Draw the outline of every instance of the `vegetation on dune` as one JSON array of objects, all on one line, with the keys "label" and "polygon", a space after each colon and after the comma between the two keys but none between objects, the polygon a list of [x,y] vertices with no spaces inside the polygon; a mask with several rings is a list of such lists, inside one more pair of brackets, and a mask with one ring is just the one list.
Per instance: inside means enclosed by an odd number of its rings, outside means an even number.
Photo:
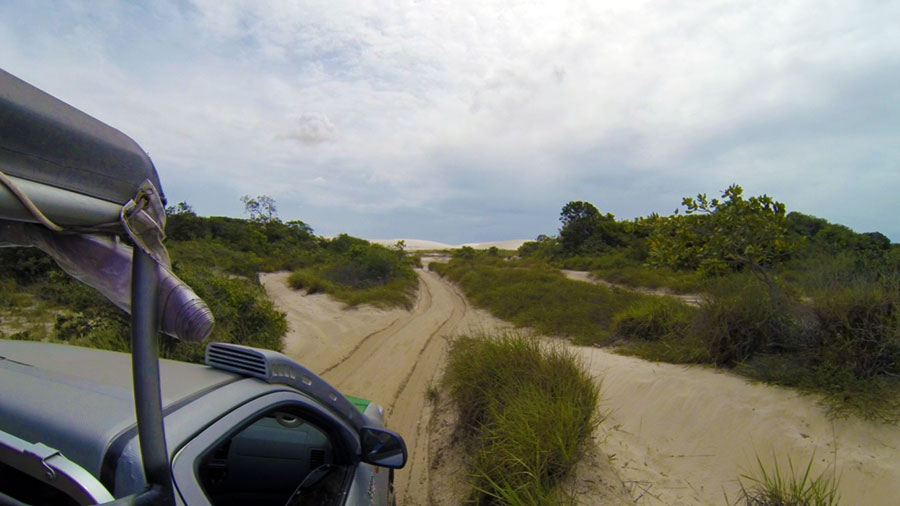
[{"label": "vegetation on dune", "polygon": [[469,450],[469,474],[474,479],[470,502],[481,505],[549,505],[570,503],[573,499],[558,485],[570,472],[579,458],[583,445],[599,422],[596,409],[599,390],[594,380],[585,372],[576,358],[561,348],[542,345],[536,340],[515,335],[458,338],[452,343],[448,367],[443,382],[460,413],[457,428]]},{"label": "vegetation on dune", "polygon": [[343,234],[332,240],[325,242],[324,246],[328,254],[325,259],[317,264],[294,271],[289,278],[289,284],[295,289],[303,289],[310,293],[322,292],[331,294],[340,300],[352,306],[366,303],[381,306],[400,306],[411,308],[414,302],[418,280],[411,267],[411,261],[399,245],[394,250]]},{"label": "vegetation on dune", "polygon": [[[721,200],[700,195],[682,201],[686,213],[618,221],[585,202],[572,202],[563,207],[559,237],[541,236],[523,245],[514,259],[491,257],[482,252],[457,250],[448,265],[432,264],[433,269],[461,284],[472,301],[513,322],[550,335],[561,335],[583,344],[619,343],[621,352],[650,359],[681,363],[709,363],[729,368],[754,378],[821,394],[833,415],[857,414],[863,417],[894,422],[900,418],[900,246],[878,233],[858,234],[843,226],[798,213],[787,214],[784,205],[766,196],[745,198],[736,184],[724,191]],[[626,286],[703,294],[699,308],[684,306],[680,301],[571,281],[558,274],[559,267],[588,270],[601,279]]]},{"label": "vegetation on dune", "polygon": [[[276,309],[256,280],[257,273],[284,270],[308,271],[330,285],[326,290],[350,304],[366,303],[408,306],[414,296],[417,280],[402,250],[392,250],[344,235],[332,240],[314,236],[311,227],[300,221],[281,222],[277,217],[274,200],[265,196],[243,199],[250,219],[197,216],[186,202],[167,208],[167,247],[171,256],[173,270],[207,302],[216,320],[211,340],[279,350],[287,328],[285,315]],[[77,345],[124,351],[130,348],[129,318],[94,290],[75,281],[62,272],[49,257],[36,249],[0,248],[0,319],[0,337],[65,342]],[[161,357],[202,362],[205,343],[185,343],[163,336],[161,342]]]},{"label": "vegetation on dune", "polygon": [[500,259],[489,257],[486,253],[478,252],[470,261],[455,257],[449,264],[431,263],[430,268],[461,284],[470,300],[477,305],[487,308],[495,315],[523,327],[531,327],[545,334],[569,337],[580,344],[601,344],[610,342],[612,335],[612,322],[615,314],[645,296],[625,291],[573,281],[560,274],[558,270],[545,268],[523,268],[515,262],[504,262]]}]

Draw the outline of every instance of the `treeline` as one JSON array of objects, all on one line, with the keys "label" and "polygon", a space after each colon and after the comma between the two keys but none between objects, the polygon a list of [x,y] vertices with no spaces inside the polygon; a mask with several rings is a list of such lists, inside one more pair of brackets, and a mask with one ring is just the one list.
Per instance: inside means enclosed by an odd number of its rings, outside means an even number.
[{"label": "treeline", "polygon": [[[900,415],[900,267],[900,247],[879,233],[856,233],[849,228],[796,212],[787,214],[784,205],[766,196],[746,198],[736,184],[713,200],[704,195],[684,199],[679,213],[620,221],[585,202],[571,202],[562,208],[560,233],[524,244],[512,260],[473,251],[457,251],[450,265],[436,268],[462,283],[471,299],[492,309],[498,315],[551,334],[561,334],[585,343],[618,344],[624,352],[654,360],[710,363],[734,369],[755,378],[825,394],[836,414],[851,411],[870,417],[896,421]],[[599,279],[636,288],[698,294],[699,307],[689,306],[677,299],[573,282],[556,273],[558,268],[589,270]]]},{"label": "treeline", "polygon": [[[166,245],[170,253],[173,270],[207,302],[217,322],[210,340],[281,350],[287,327],[285,315],[276,309],[257,280],[257,273],[290,270],[316,276],[325,285],[321,288],[356,303],[409,305],[418,282],[410,266],[416,260],[407,258],[401,248],[390,249],[345,235],[332,239],[315,236],[311,227],[300,221],[282,222],[277,216],[273,199],[262,197],[243,199],[250,219],[199,216],[184,202],[167,208]],[[70,278],[47,256],[37,249],[6,248],[0,251],[0,338],[56,341],[120,351],[130,350],[129,317],[92,289]],[[162,335],[161,355],[166,358],[201,362],[205,343],[183,343]]]}]

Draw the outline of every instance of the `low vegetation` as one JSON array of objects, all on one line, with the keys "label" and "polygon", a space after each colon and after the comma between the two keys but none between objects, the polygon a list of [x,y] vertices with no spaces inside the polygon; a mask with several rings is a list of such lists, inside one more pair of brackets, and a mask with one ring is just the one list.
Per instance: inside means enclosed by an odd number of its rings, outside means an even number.
[{"label": "low vegetation", "polygon": [[447,264],[432,263],[430,268],[437,271],[463,286],[469,299],[476,304],[489,309],[495,315],[523,327],[531,327],[544,334],[566,336],[581,344],[601,344],[610,342],[612,335],[612,321],[617,312],[645,297],[631,292],[571,281],[554,269],[538,268],[520,268],[513,265],[502,265],[479,253],[477,259],[472,261],[456,259]]},{"label": "low vegetation", "polygon": [[515,335],[490,337],[461,337],[453,342],[444,384],[460,412],[458,430],[469,450],[469,473],[474,482],[469,502],[480,505],[549,505],[570,503],[572,498],[558,485],[570,472],[580,456],[583,445],[599,422],[596,414],[598,387],[576,359],[562,348],[542,345],[536,340]]},{"label": "low vegetation", "polygon": [[[331,240],[314,236],[310,227],[301,221],[280,222],[275,213],[274,201],[262,195],[255,199],[245,198],[249,219],[197,216],[187,203],[181,203],[167,209],[167,244],[173,263],[173,270],[207,302],[216,320],[211,340],[279,350],[287,328],[285,315],[276,309],[257,280],[257,273],[281,270],[294,270],[324,284],[326,290],[350,304],[369,303],[381,305],[408,306],[415,295],[417,280],[402,249],[393,250],[344,235]],[[0,337],[58,342],[129,352],[130,346],[129,317],[92,289],[75,281],[62,272],[49,257],[35,249],[5,248],[0,250]],[[183,343],[162,335],[161,357],[202,362],[204,343]]]},{"label": "low vegetation", "polygon": [[[514,258],[503,258],[476,251],[457,250],[448,265],[431,264],[435,270],[460,284],[473,302],[518,325],[532,327],[545,334],[565,336],[580,344],[617,344],[622,353],[677,363],[708,363],[732,369],[753,378],[820,394],[834,416],[856,415],[888,422],[900,421],[900,246],[877,232],[860,234],[842,226],[799,213],[786,214],[785,206],[766,196],[745,198],[739,186],[732,186],[717,200],[701,195],[683,200],[685,213],[620,221],[585,202],[571,202],[562,209],[559,237],[539,236],[536,241],[525,243]],[[557,270],[562,268],[589,270],[601,279],[627,287],[699,294],[700,307],[689,307],[674,299],[566,280]]]},{"label": "low vegetation", "polygon": [[326,292],[351,306],[366,303],[378,306],[401,306],[410,308],[414,302],[418,280],[404,251],[399,247],[391,249],[359,239],[343,235],[322,244],[329,254],[323,255],[324,259],[316,264],[296,270],[289,277],[289,285],[295,289],[304,289],[308,293]]},{"label": "low vegetation", "polygon": [[743,475],[739,480],[741,490],[736,502],[728,504],[732,506],[835,506],[839,503],[838,482],[834,467],[817,475],[812,473],[813,455],[804,468],[795,469],[792,461],[789,458],[787,473],[781,468],[776,459],[772,469],[767,469],[761,459],[757,457],[758,468],[755,475]]}]

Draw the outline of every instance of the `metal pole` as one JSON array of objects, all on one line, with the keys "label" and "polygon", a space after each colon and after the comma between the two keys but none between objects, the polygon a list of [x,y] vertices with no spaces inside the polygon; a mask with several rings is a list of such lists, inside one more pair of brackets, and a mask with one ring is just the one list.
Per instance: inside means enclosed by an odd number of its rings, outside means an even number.
[{"label": "metal pole", "polygon": [[163,421],[158,354],[158,303],[157,299],[158,285],[155,260],[138,247],[134,247],[133,254],[131,297],[132,353],[132,362],[134,386],[134,396],[139,440],[145,477],[149,486],[160,493],[153,502],[160,504],[174,504],[171,475],[168,459]]}]

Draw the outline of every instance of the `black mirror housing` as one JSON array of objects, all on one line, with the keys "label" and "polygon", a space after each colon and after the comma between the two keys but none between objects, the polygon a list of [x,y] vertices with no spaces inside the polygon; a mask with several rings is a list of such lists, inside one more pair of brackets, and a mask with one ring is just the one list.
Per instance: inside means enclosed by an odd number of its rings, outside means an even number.
[{"label": "black mirror housing", "polygon": [[408,456],[407,448],[403,439],[400,435],[387,429],[365,426],[359,431],[361,445],[362,461],[377,466],[395,469],[399,469],[405,466]]}]

